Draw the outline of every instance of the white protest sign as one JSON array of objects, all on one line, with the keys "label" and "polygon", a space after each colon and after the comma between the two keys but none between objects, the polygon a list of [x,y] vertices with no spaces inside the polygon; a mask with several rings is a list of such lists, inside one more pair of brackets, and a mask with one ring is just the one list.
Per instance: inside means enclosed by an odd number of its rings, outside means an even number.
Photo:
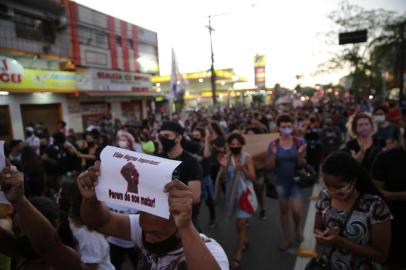
[{"label": "white protest sign", "polygon": [[[5,168],[6,164],[5,160],[4,145],[4,141],[0,141],[0,172]],[[3,192],[0,191],[0,204],[10,204],[10,203],[6,198]]]},{"label": "white protest sign", "polygon": [[164,186],[172,180],[172,174],[175,169],[181,162],[179,161],[165,159],[157,157],[110,146],[106,146],[101,153],[101,169],[98,184],[95,189],[98,200],[110,203],[126,206],[164,218],[169,219],[169,215],[168,194],[164,192]]}]

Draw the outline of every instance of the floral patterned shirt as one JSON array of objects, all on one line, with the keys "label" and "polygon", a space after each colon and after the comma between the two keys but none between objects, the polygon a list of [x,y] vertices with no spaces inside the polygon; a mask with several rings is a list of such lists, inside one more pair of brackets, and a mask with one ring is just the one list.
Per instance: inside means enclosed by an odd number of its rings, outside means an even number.
[{"label": "floral patterned shirt", "polygon": [[[322,216],[322,225],[324,229],[338,227],[342,236],[360,245],[366,245],[370,244],[371,238],[371,225],[382,223],[393,218],[388,207],[382,198],[376,195],[366,194],[362,194],[358,201],[350,218],[347,223],[346,228],[343,228],[346,218],[350,211],[339,210],[331,207],[331,198],[327,191],[323,190],[320,194],[320,197],[316,204],[316,213]],[[338,270],[378,270],[382,269],[382,265],[369,259],[355,255],[344,249],[340,248],[336,248],[331,255],[330,259],[331,265],[331,269]],[[317,246],[318,253],[322,256],[329,256],[333,247],[323,246]]]}]

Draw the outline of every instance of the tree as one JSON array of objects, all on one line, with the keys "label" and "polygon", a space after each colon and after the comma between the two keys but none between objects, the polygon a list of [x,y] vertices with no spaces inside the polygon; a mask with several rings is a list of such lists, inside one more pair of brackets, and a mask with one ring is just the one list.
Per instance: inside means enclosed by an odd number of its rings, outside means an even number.
[{"label": "tree", "polygon": [[348,32],[365,29],[368,29],[368,42],[361,44],[350,44],[342,46],[327,62],[319,66],[319,73],[330,72],[349,67],[352,84],[350,89],[357,97],[370,94],[371,88],[381,92],[383,83],[383,72],[391,70],[396,70],[394,65],[400,43],[399,33],[405,33],[398,29],[403,27],[406,20],[406,15],[402,16],[394,12],[380,9],[367,10],[357,5],[353,5],[346,1],[339,2],[339,9],[331,12],[328,17],[335,24],[335,29],[326,34],[327,43],[331,45],[337,45],[338,32]]}]

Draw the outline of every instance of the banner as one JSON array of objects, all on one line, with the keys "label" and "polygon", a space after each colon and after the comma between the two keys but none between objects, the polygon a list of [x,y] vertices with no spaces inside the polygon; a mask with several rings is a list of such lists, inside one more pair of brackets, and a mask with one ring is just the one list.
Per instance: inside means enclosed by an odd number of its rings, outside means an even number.
[{"label": "banner", "polygon": [[96,188],[96,193],[98,200],[108,203],[122,205],[158,216],[169,220],[169,213],[168,194],[164,192],[164,186],[172,180],[172,174],[175,169],[182,162],[178,161],[165,159],[136,152],[130,151],[115,147],[108,146],[103,149],[101,156],[101,171]]},{"label": "banner", "polygon": [[74,72],[41,70],[23,68],[16,60],[9,60],[5,57],[0,57],[0,90],[14,92],[27,92],[31,91],[46,92],[74,92],[76,89],[76,76]]}]

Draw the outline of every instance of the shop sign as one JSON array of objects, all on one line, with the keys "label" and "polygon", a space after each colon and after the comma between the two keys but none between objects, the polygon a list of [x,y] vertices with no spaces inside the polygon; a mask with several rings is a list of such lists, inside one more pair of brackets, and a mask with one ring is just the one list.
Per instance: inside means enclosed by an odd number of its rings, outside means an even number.
[{"label": "shop sign", "polygon": [[152,91],[152,84],[150,75],[136,73],[116,71],[112,70],[93,69],[78,70],[77,86],[79,90],[90,91],[115,91],[138,92],[148,92]]},{"label": "shop sign", "polygon": [[254,65],[255,79],[255,85],[259,88],[264,88],[265,86],[265,55],[261,55],[257,54],[258,55],[255,55]]},{"label": "shop sign", "polygon": [[21,78],[24,72],[24,68],[23,67],[19,62],[13,59],[8,57],[0,56],[0,82],[1,84],[14,83],[21,83]]},{"label": "shop sign", "polygon": [[29,69],[25,69],[16,61],[12,59],[4,57],[0,57],[0,71],[1,69],[0,80],[0,90],[4,90],[12,92],[71,92],[76,90],[76,80],[75,73],[63,71],[53,71]]}]

